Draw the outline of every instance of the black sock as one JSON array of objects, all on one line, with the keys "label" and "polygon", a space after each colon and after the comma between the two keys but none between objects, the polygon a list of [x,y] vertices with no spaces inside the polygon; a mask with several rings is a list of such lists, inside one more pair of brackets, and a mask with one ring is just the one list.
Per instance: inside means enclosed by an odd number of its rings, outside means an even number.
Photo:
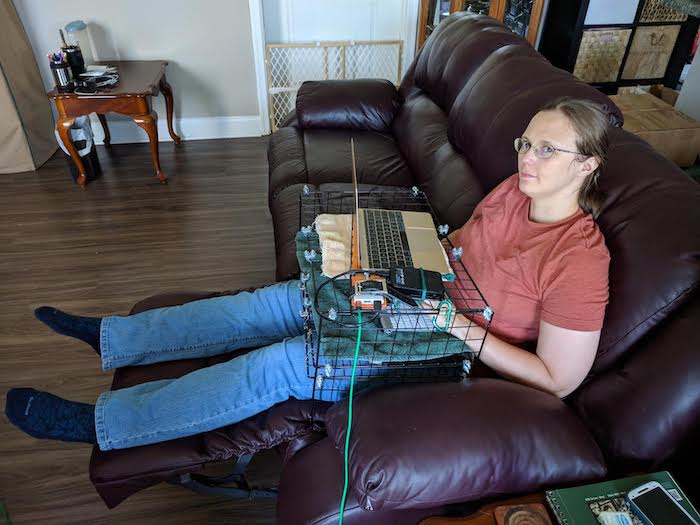
[{"label": "black sock", "polygon": [[96,435],[94,419],[95,415],[95,405],[81,403],[65,400],[47,392],[42,392],[28,388],[15,388],[7,392],[5,413],[11,422],[29,435],[41,439],[49,439],[96,444]]},{"label": "black sock", "polygon": [[89,344],[100,355],[100,327],[102,319],[99,317],[84,317],[71,315],[54,308],[45,306],[36,309],[34,313],[36,318],[48,326],[57,333],[79,339]]}]

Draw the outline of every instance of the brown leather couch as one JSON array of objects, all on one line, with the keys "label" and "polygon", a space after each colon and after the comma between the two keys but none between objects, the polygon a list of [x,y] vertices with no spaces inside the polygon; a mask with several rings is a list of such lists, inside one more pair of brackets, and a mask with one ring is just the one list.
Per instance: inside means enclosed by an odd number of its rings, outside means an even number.
[{"label": "brown leather couch", "polygon": [[[619,128],[623,116],[606,96],[551,65],[526,43],[491,18],[457,13],[446,20],[432,34],[409,69],[398,91],[386,81],[307,82],[299,91],[296,114],[269,139],[270,207],[273,215],[278,279],[286,279],[298,273],[292,238],[299,227],[299,196],[305,186],[322,192],[350,187],[349,138],[356,140],[359,182],[371,188],[420,186],[442,222],[456,229],[468,219],[478,201],[502,180],[516,171],[516,155],[511,146],[540,106],[557,96],[570,95],[604,103],[616,128],[612,130],[609,164],[600,181],[606,197],[598,222],[611,254],[610,299],[596,363],[586,383],[564,401],[539,391],[494,377],[476,377],[457,383],[393,386],[359,394],[355,401],[349,466],[351,489],[346,506],[345,523],[372,524],[415,523],[424,516],[457,512],[457,504],[668,467],[694,495],[698,456],[694,444],[700,436],[700,296],[700,187],[643,141]],[[280,524],[336,524],[343,480],[342,450],[347,414],[347,404],[292,400],[239,424],[191,438],[133,449],[92,454],[91,479],[110,507],[132,493],[163,480],[181,481],[210,461],[220,461],[280,445],[285,457],[277,509]],[[177,376],[216,360],[185,361],[120,370],[115,375],[115,388],[151,379]],[[136,310],[191,300],[202,296],[181,295],[154,297],[136,306]]]}]

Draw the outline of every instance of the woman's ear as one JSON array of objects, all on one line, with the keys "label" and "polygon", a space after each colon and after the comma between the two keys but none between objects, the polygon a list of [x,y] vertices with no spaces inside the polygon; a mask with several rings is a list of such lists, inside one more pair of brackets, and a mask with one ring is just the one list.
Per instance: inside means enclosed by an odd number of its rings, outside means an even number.
[{"label": "woman's ear", "polygon": [[585,177],[594,172],[600,165],[599,161],[596,157],[592,156],[586,159],[580,163],[580,175]]}]

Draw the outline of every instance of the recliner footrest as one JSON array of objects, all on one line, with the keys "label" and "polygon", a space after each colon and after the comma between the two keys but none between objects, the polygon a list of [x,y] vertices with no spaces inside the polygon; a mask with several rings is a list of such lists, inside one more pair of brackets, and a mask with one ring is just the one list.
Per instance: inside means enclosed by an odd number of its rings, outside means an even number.
[{"label": "recliner footrest", "polygon": [[[207,463],[252,457],[257,452],[275,447],[284,447],[285,460],[308,444],[325,436],[324,414],[331,403],[314,400],[303,401],[291,399],[239,423],[201,434],[149,445],[103,452],[94,446],[89,469],[92,483],[109,508],[114,507],[136,492],[162,482],[175,483],[197,491],[214,492],[231,497],[270,496],[273,491],[249,487],[242,472],[247,464],[245,458],[227,479],[235,485],[228,492],[219,490],[227,487],[216,486],[227,481],[199,475]],[[214,357],[163,362],[144,366],[125,367],[115,370],[112,389],[123,388],[149,381],[179,377],[195,370],[225,361],[251,350],[247,349]],[[170,294],[150,298],[138,304],[131,313],[157,307],[178,304],[219,294]]]}]

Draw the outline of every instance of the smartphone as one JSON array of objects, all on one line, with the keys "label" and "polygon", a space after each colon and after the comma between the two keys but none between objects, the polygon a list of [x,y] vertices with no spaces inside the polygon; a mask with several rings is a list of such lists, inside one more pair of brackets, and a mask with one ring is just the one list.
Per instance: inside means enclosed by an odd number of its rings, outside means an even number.
[{"label": "smartphone", "polygon": [[655,481],[652,481],[630,490],[626,496],[634,513],[636,514],[649,525],[700,525],[697,521],[690,516],[686,511],[662,485]]}]

